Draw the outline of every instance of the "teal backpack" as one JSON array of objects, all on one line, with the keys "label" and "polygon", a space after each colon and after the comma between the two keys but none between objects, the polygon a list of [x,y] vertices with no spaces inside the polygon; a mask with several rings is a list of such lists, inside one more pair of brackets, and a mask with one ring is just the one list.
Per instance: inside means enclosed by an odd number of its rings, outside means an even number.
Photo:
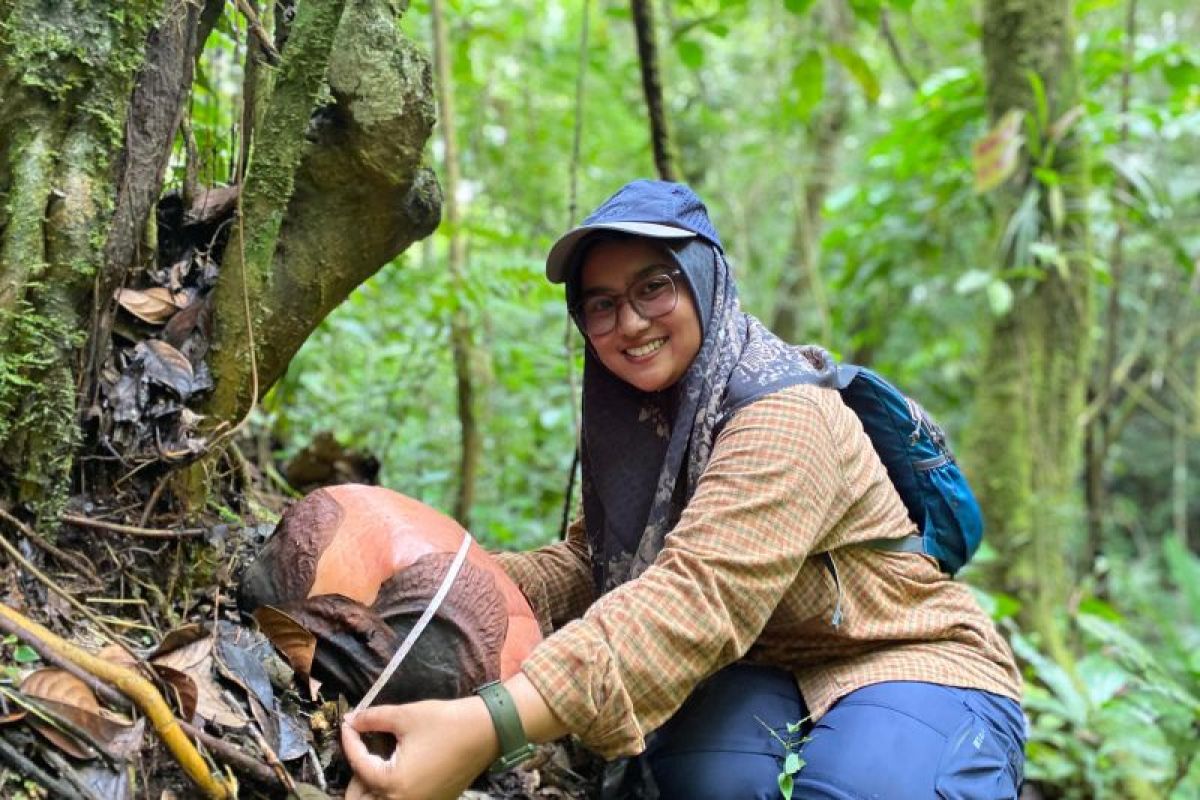
[{"label": "teal backpack", "polygon": [[965,477],[951,453],[943,431],[918,404],[876,373],[860,366],[839,365],[837,369],[837,387],[844,403],[856,413],[918,530],[920,535],[898,540],[880,540],[870,543],[875,549],[925,553],[936,558],[942,570],[952,576],[970,560],[980,545],[984,527],[980,508]]}]

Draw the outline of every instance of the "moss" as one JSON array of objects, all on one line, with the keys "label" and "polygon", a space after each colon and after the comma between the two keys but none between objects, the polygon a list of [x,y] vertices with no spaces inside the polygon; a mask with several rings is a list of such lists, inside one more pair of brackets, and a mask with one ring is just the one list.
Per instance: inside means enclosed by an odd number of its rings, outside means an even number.
[{"label": "moss", "polygon": [[20,299],[14,310],[0,313],[4,334],[0,339],[0,460],[15,479],[17,499],[31,504],[41,520],[55,518],[67,500],[68,473],[79,436],[75,406],[74,377],[70,368],[72,351],[84,341],[70,309],[59,307],[45,287],[31,284],[27,296]]},{"label": "moss", "polygon": [[162,16],[164,3],[147,0],[115,4],[98,0],[81,0],[50,4],[26,0],[18,0],[0,30],[0,51],[4,54],[0,72],[16,75],[20,86],[38,92],[53,103],[82,102],[81,109],[120,141],[122,121],[113,111],[122,107],[132,80],[142,62],[146,35]]}]

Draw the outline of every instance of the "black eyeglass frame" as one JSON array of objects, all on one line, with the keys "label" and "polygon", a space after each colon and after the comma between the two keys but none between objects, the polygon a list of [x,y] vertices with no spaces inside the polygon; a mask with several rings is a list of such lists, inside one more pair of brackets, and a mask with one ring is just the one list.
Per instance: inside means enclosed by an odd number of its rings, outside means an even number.
[{"label": "black eyeglass frame", "polygon": [[[571,306],[569,311],[579,328],[588,336],[604,336],[616,329],[620,308],[620,301],[622,297],[640,317],[647,320],[656,319],[670,314],[678,305],[680,289],[676,279],[684,275],[682,267],[665,265],[666,270],[649,274],[636,280],[622,292],[611,295],[615,300],[615,304],[612,317],[612,327],[600,333],[589,333],[583,307],[588,298],[580,301]],[[658,314],[647,316],[639,309],[639,302],[634,300],[630,292],[643,281],[659,277],[667,277],[671,284],[674,300],[670,308]],[[682,290],[689,290],[685,285]]]}]

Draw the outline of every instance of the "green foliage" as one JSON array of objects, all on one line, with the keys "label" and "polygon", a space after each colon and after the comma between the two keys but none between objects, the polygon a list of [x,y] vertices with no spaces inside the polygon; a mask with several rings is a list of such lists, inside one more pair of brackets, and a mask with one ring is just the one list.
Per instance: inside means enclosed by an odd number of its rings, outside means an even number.
[{"label": "green foliage", "polygon": [[800,751],[804,743],[808,741],[809,737],[800,735],[809,718],[785,724],[786,736],[772,728],[761,718],[755,718],[781,746],[786,754],[777,779],[780,792],[784,800],[791,800],[794,790],[795,777],[806,764]]},{"label": "green foliage", "polygon": [[1027,777],[1056,787],[1057,796],[1068,798],[1115,797],[1192,797],[1200,787],[1195,740],[1200,727],[1200,655],[1200,559],[1184,550],[1176,539],[1164,539],[1161,557],[1121,565],[1111,573],[1113,604],[1092,596],[1082,601],[1071,625],[1083,640],[1087,653],[1070,670],[1044,656],[1009,620],[1005,623],[1015,652],[1027,666],[1025,708],[1031,719]]},{"label": "green foliage", "polygon": [[[1167,495],[1200,496],[1200,448],[1195,447],[1195,400],[1200,341],[1177,342],[1200,318],[1196,273],[1200,249],[1200,90],[1196,19],[1167,0],[1140,0],[1136,48],[1126,57],[1125,3],[1095,0],[1076,4],[1082,108],[1056,115],[1039,79],[1030,78],[1036,101],[1024,131],[1033,158],[1016,211],[1001,218],[998,197],[974,188],[970,148],[989,128],[976,22],[971,7],[949,0],[853,3],[854,31],[845,45],[829,41],[825,5],[804,0],[694,0],[659,5],[665,95],[683,172],[707,200],[739,279],[743,308],[765,319],[777,309],[780,283],[794,265],[798,211],[818,170],[814,145],[837,88],[847,100],[845,125],[820,215],[819,268],[828,298],[835,352],[877,367],[929,407],[959,440],[976,395],[985,331],[1057,270],[1087,269],[1099,306],[1121,312],[1110,331],[1106,312],[1090,330],[1098,346],[1111,342],[1142,394],[1124,385],[1111,405],[1126,418],[1106,458],[1106,486],[1113,496],[1095,564],[1080,564],[1082,600],[1069,622],[1080,660],[1068,667],[1052,660],[1012,621],[1030,598],[996,585],[984,602],[1010,633],[1027,675],[1032,732],[1028,770],[1050,797],[1192,797],[1197,793],[1198,599],[1196,560],[1171,537],[1178,520]],[[450,21],[471,290],[460,297],[448,284],[445,228],[367,282],[322,324],[264,405],[266,418],[290,456],[323,429],[381,459],[383,483],[448,510],[457,487],[458,432],[448,320],[462,306],[486,348],[482,394],[484,460],[474,515],[476,534],[491,546],[527,547],[555,538],[572,454],[580,346],[568,357],[561,289],[541,279],[542,259],[552,239],[622,182],[654,173],[627,3],[591,4],[577,209],[569,208],[581,6],[552,0],[458,0]],[[217,31],[209,53],[192,109],[207,169],[218,180],[228,171],[238,52],[230,31]],[[1059,189],[1067,179],[1053,157],[1069,134],[1089,147],[1089,250],[1073,253],[1058,235],[1074,210]],[[402,23],[413,39],[429,41],[427,5],[417,0]],[[878,32],[884,9],[915,91]],[[1184,520],[1195,543],[1200,511],[1186,498]],[[1181,408],[1189,428],[1181,433],[1168,423]],[[1131,81],[1128,109],[1120,106],[1124,71]],[[1177,435],[1189,444],[1181,460],[1174,452]]]}]

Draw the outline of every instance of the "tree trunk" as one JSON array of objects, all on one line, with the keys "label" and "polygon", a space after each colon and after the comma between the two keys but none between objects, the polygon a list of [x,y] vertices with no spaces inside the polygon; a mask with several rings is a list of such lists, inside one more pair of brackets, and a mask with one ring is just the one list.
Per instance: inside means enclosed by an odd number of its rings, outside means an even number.
[{"label": "tree trunk", "polygon": [[481,436],[478,418],[476,363],[481,356],[474,343],[467,307],[466,264],[466,239],[461,227],[462,219],[456,196],[459,181],[458,148],[451,75],[449,45],[444,11],[441,0],[431,0],[437,92],[444,152],[444,171],[446,187],[446,217],[449,224],[449,272],[459,301],[451,320],[451,333],[457,388],[458,415],[460,423],[460,478],[454,506],[454,516],[463,527],[468,529],[481,451]]},{"label": "tree trunk", "polygon": [[[820,252],[823,224],[821,210],[835,178],[839,153],[848,117],[849,102],[845,73],[836,59],[828,59],[825,74],[825,87],[821,105],[806,125],[805,156],[807,163],[802,189],[796,203],[789,255],[779,289],[779,296],[771,326],[772,330],[786,341],[797,343],[815,340],[831,347],[833,335],[830,311],[820,267]],[[822,8],[822,32],[835,44],[849,46],[852,26],[844,0],[829,0]]]},{"label": "tree trunk", "polygon": [[[982,369],[971,451],[975,477],[988,528],[988,539],[998,552],[995,583],[1024,600],[1023,620],[1041,636],[1044,647],[1066,664],[1070,655],[1056,620],[1066,606],[1076,567],[1069,561],[1081,527],[1078,476],[1080,457],[1079,419],[1089,372],[1089,327],[1092,314],[1087,262],[1086,155],[1083,144],[1068,131],[1059,142],[1050,166],[1060,176],[1061,203],[1050,198],[1055,190],[1036,182],[1027,162],[1000,197],[1000,230],[1008,229],[1030,192],[1040,193],[1032,221],[1034,239],[1055,244],[1066,258],[1062,268],[1048,266],[1036,280],[1012,283],[1015,299],[1010,311],[994,322]],[[1031,119],[1041,119],[1037,132],[1043,148],[1048,146],[1052,124],[1078,103],[1069,0],[993,0],[985,4],[983,35],[989,117],[995,122],[1011,109],[1022,109]],[[1013,248],[1002,255],[1005,267],[1023,264],[1027,256]],[[1042,118],[1031,73],[1041,79],[1047,112]]]},{"label": "tree trunk", "polygon": [[659,178],[666,181],[677,181],[679,175],[665,111],[651,0],[630,0],[638,49],[644,95],[646,100],[654,159]]},{"label": "tree trunk", "polygon": [[[433,121],[428,64],[397,34],[394,4],[381,0],[300,3],[271,92],[255,94],[260,120],[236,221],[209,216],[210,229],[229,236],[219,279],[215,274],[221,239],[213,232],[202,256],[213,259],[211,279],[196,290],[155,285],[178,305],[172,316],[132,318],[113,298],[178,269],[183,229],[239,193],[237,188],[200,192],[193,207],[176,198],[161,203],[163,177],[190,91],[197,53],[222,10],[222,0],[193,3],[129,2],[121,5],[0,0],[0,196],[0,419],[0,500],[26,503],[44,520],[56,518],[69,492],[149,467],[150,474],[202,454],[279,378],[292,354],[329,310],[387,261],[437,225],[440,201],[436,181],[418,164]],[[162,438],[166,418],[187,442],[182,455]],[[210,361],[214,389],[206,399]],[[196,426],[201,401],[207,418]]]}]

